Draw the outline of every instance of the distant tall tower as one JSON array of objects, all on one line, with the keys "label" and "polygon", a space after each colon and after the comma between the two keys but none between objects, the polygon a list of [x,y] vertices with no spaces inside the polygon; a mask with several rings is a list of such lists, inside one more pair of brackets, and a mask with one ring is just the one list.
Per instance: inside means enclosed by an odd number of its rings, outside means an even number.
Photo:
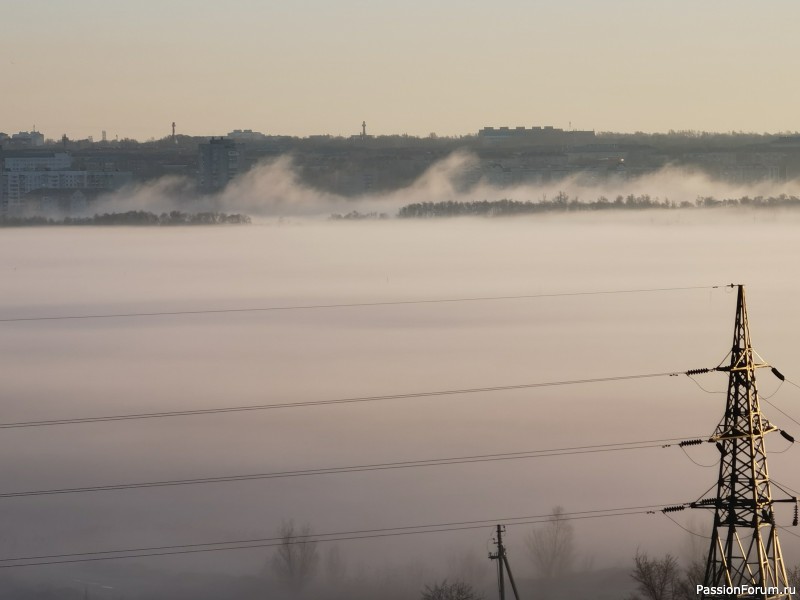
[{"label": "distant tall tower", "polygon": [[366,138],[366,123],[364,120],[362,123],[362,138]]},{"label": "distant tall tower", "polygon": [[173,143],[177,143],[176,136],[176,123],[174,122],[172,122],[172,139]]},{"label": "distant tall tower", "polygon": [[107,134],[106,130],[102,130],[102,142],[107,142]]}]

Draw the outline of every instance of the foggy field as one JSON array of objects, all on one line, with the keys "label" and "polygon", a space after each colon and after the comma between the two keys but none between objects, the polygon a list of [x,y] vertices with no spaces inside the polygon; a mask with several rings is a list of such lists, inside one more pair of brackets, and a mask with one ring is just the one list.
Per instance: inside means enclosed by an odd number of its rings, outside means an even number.
[{"label": "foggy field", "polygon": [[556,2],[167,0],[132,2],[4,2],[0,83],[0,600],[642,600],[711,600],[731,596],[800,600],[800,449],[800,120],[791,57],[800,55],[800,2]]},{"label": "foggy field", "polygon": [[[800,216],[792,212],[696,211],[669,213],[551,215],[516,219],[365,222],[353,223],[263,219],[249,227],[36,229],[4,230],[0,236],[0,319],[324,305],[746,284],[754,348],[793,381],[800,381],[797,258],[800,254]],[[716,366],[730,349],[735,305],[732,289],[714,289],[252,312],[0,322],[0,370],[4,423],[23,421],[309,401],[655,373]],[[708,437],[724,412],[725,395],[705,392],[684,376],[264,411],[3,430],[0,445],[5,467],[0,493],[317,468],[675,438]],[[291,519],[320,533],[548,514],[558,504],[571,511],[683,503],[697,499],[716,481],[717,450],[707,445],[686,449],[693,459],[714,468],[698,468],[676,447],[456,465],[187,486],[4,499],[0,557],[30,556],[274,536],[283,520]],[[352,575],[428,563],[417,589],[451,574],[459,556],[471,553],[489,570],[491,527],[473,530],[337,543]],[[8,569],[1,577],[71,586],[74,579],[126,581],[137,564],[147,573],[253,576],[261,574],[273,550],[263,549]],[[683,552],[688,535],[660,514],[572,521],[582,565],[629,568],[637,547],[656,555]],[[531,525],[508,527],[509,560],[521,579],[533,575],[523,540]],[[780,482],[800,488],[795,450],[770,456],[770,473]],[[800,390],[786,384],[770,401],[800,420]],[[693,510],[674,517],[684,526],[705,528],[711,513]],[[761,406],[768,418],[797,437],[800,428],[769,405]],[[781,534],[788,565],[800,563],[800,540]],[[725,391],[726,377],[715,373],[697,378],[708,391]],[[763,369],[758,388],[765,396],[777,390],[779,381]],[[788,443],[774,434],[767,448],[783,451]],[[790,509],[778,508],[785,525],[791,523]]]}]

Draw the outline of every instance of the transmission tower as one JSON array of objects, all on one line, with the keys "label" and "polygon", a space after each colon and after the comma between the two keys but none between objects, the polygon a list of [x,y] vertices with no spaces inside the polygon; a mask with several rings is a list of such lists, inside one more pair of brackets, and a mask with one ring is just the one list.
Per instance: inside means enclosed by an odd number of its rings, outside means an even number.
[{"label": "transmission tower", "polygon": [[[750,337],[744,287],[739,284],[733,341],[729,365],[716,368],[729,373],[726,411],[712,438],[721,454],[716,497],[693,502],[692,507],[714,509],[713,529],[703,584],[712,593],[700,593],[701,598],[714,599],[748,598],[765,600],[793,598],[785,589],[789,584],[779,541],[774,509],[775,502],[797,502],[796,498],[773,500],[765,444],[765,434],[779,430],[761,414],[755,376],[756,369],[770,366],[763,362],[755,362]],[[773,368],[773,373],[783,380],[782,375]],[[785,432],[780,431],[788,439],[792,439]]]},{"label": "transmission tower", "polygon": [[496,531],[495,543],[497,547],[497,552],[489,554],[489,559],[497,561],[498,587],[500,600],[505,600],[505,587],[504,574],[507,574],[516,600],[519,600],[519,596],[506,554],[506,550],[504,545],[502,536],[505,530],[505,526],[497,524]]}]

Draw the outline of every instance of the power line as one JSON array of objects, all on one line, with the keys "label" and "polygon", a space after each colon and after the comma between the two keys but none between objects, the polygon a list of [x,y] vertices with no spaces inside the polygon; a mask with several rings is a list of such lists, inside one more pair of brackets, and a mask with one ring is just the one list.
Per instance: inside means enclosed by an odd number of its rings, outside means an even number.
[{"label": "power line", "polygon": [[500,296],[485,296],[419,300],[365,302],[332,304],[304,305],[218,309],[142,312],[99,314],[0,318],[0,323],[69,320],[108,319],[119,318],[137,318],[167,316],[215,314],[246,313],[280,311],[329,309],[386,306],[494,301],[585,296],[664,292],[722,288],[733,286],[729,285],[673,287],[669,288],[649,288],[540,294]]},{"label": "power line", "polygon": [[93,423],[172,417],[193,416],[252,411],[362,403],[392,400],[493,392],[550,387],[662,377],[709,371],[707,368],[685,372],[674,371],[668,372],[595,378],[486,387],[444,390],[401,394],[356,397],[287,403],[280,403],[172,411],[164,411],[149,413],[138,413],[101,416],[0,423],[0,429],[6,429]]},{"label": "power line", "polygon": [[761,399],[783,415],[788,418],[796,424],[800,425],[800,421],[799,421],[781,409],[772,402],[766,398],[761,397]]},{"label": "power line", "polygon": [[793,386],[799,389],[800,389],[800,384],[796,383],[795,382],[790,380],[787,377],[786,382],[787,382]]},{"label": "power line", "polygon": [[795,537],[796,537],[800,538],[800,534],[795,533],[786,526],[777,526],[786,533],[787,533]]},{"label": "power line", "polygon": [[[281,537],[274,537],[221,541],[180,545],[92,551],[34,556],[0,558],[0,563],[14,563],[12,564],[0,564],[0,568],[70,563],[195,553],[271,547],[286,544],[313,543],[377,538],[476,529],[481,529],[496,523],[504,524],[509,526],[529,524],[546,523],[552,518],[552,514],[486,519],[477,520],[348,531],[299,536],[295,539],[285,540]],[[664,505],[651,505],[582,511],[563,513],[559,518],[563,520],[578,520],[642,514],[655,514],[656,509],[662,509]]]},{"label": "power line", "polygon": [[694,536],[699,537],[705,539],[709,539],[709,536],[700,534],[689,529],[681,524],[666,512],[662,512],[671,522],[684,531]]},{"label": "power line", "polygon": [[772,483],[773,483],[788,495],[792,495],[790,493],[800,496],[800,491],[794,489],[788,485],[784,483],[780,483],[774,479],[771,479]]},{"label": "power line", "polygon": [[[682,372],[660,373],[465,389],[290,403],[134,414],[36,421],[0,424],[1,429],[194,415],[340,404],[487,392],[627,380],[678,375]],[[511,459],[644,448],[675,440],[652,440],[657,443],[639,442],[512,453],[438,459],[300,471],[189,480],[174,480],[158,482],[0,494],[5,497],[67,493],[229,481],[235,480],[331,473],[362,470],[371,470]],[[429,300],[235,309],[94,315],[77,315],[0,319],[1,322],[119,318],[201,314],[344,308],[350,307],[461,302],[670,291],[694,289],[713,289],[723,286],[697,286],[692,287],[605,291],[496,297],[481,297]],[[2,559],[2,568],[79,562],[269,547],[286,543],[278,538],[261,538],[260,540],[228,541],[165,547],[103,551]],[[489,523],[506,522],[510,525],[540,523],[551,515],[540,515],[531,517],[516,517],[469,522],[424,525],[407,527],[320,534],[309,540],[297,540],[291,543],[361,539],[484,528]],[[649,513],[660,504],[646,507],[633,507],[563,514],[565,520],[598,518]]]},{"label": "power line", "polygon": [[685,447],[679,446],[687,458],[693,463],[697,466],[705,468],[709,468],[718,466],[718,463],[706,464],[701,463],[697,461],[687,452]]},{"label": "power line", "polygon": [[134,489],[233,482],[305,476],[337,474],[438,466],[539,458],[663,447],[678,442],[684,438],[669,438],[671,439],[650,440],[535,450],[507,453],[499,453],[426,459],[419,460],[320,468],[264,473],[249,474],[131,483],[124,483],[105,485],[0,493],[0,498],[12,498],[79,493],[88,493]]}]

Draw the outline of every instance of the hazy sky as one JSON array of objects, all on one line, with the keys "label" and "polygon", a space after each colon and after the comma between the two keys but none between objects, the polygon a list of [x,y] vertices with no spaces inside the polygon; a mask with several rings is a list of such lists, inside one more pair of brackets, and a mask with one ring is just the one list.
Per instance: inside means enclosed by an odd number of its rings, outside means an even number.
[{"label": "hazy sky", "polygon": [[237,127],[290,135],[357,133],[363,119],[374,134],[450,135],[469,134],[486,125],[549,125],[608,131],[661,131],[672,129],[779,131],[800,129],[797,109],[800,87],[792,71],[800,46],[795,26],[800,18],[800,4],[793,0],[743,1],[526,0],[469,1],[259,0],[141,0],[134,2],[99,0],[4,1],[0,56],[2,91],[0,130],[11,133],[35,126],[49,137],[117,135],[143,139],[167,135],[174,120],[180,133],[202,135],[223,134]]}]

